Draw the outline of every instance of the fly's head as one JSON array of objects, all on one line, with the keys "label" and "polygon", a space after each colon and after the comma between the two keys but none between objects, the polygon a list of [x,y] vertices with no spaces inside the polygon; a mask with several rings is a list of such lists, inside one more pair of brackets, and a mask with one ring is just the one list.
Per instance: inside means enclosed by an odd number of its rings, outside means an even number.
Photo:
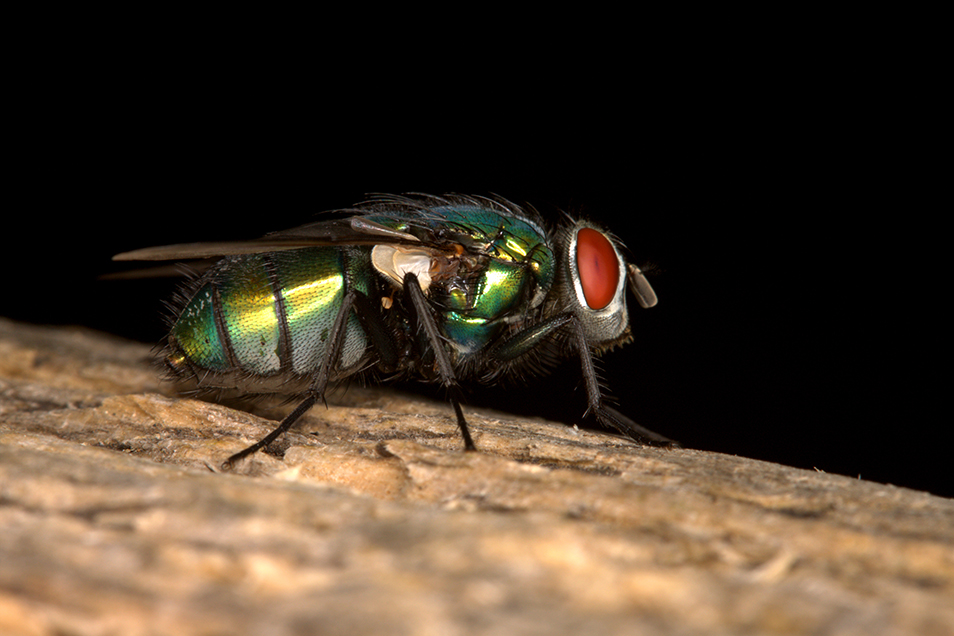
[{"label": "fly's head", "polygon": [[639,268],[626,262],[621,252],[621,246],[610,233],[586,221],[579,220],[563,230],[561,245],[563,249],[562,264],[564,281],[562,301],[583,325],[587,340],[598,352],[626,342],[630,337],[628,313],[626,303],[626,287],[633,292],[640,306],[647,308],[654,306],[657,300],[652,288]]}]

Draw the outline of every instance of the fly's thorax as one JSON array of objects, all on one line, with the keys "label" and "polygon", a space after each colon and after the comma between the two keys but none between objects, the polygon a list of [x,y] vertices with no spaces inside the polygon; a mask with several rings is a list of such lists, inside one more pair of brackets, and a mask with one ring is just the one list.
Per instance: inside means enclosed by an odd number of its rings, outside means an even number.
[{"label": "fly's thorax", "polygon": [[533,274],[533,270],[524,264],[469,251],[456,243],[445,250],[391,245],[376,245],[372,251],[371,262],[375,270],[396,289],[402,289],[407,273],[414,273],[418,283],[439,315],[445,334],[457,353],[468,354],[480,349],[499,332],[508,317],[521,309],[520,303],[528,304],[537,286]]},{"label": "fly's thorax", "polygon": [[[420,236],[427,246],[380,244],[372,249],[371,264],[396,289],[401,289],[407,273],[413,273],[438,314],[445,334],[457,353],[467,355],[483,348],[509,324],[520,320],[543,303],[553,283],[555,261],[548,237],[540,224],[519,214],[462,205],[433,208],[426,219],[417,219],[413,225],[391,221],[395,229]],[[383,217],[372,217],[375,222],[385,224],[390,221]]]},{"label": "fly's thorax", "polygon": [[[396,287],[402,286],[405,273],[413,272],[417,277],[426,294],[432,280],[439,280],[450,286],[455,277],[468,277],[485,272],[491,262],[510,263],[522,271],[528,268],[529,280],[535,284],[535,291],[530,300],[532,307],[541,304],[554,280],[555,259],[547,232],[538,219],[512,204],[504,205],[487,199],[480,204],[464,199],[452,205],[436,198],[444,204],[413,212],[380,212],[363,218],[369,222],[388,227],[422,243],[421,247],[414,245],[379,244],[372,250],[372,265]],[[493,282],[500,281],[500,273],[490,272]]]},{"label": "fly's thorax", "polygon": [[629,339],[629,321],[626,300],[627,274],[626,263],[614,238],[607,232],[585,221],[578,221],[561,234],[561,259],[562,293],[561,304],[575,314],[583,326],[588,342],[598,349],[607,348]]}]

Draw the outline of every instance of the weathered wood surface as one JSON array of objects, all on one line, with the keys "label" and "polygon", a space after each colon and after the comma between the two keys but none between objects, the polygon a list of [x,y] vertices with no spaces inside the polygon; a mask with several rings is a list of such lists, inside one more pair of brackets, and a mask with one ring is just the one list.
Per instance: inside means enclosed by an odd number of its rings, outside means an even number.
[{"label": "weathered wood surface", "polygon": [[[227,474],[216,468],[225,457],[266,433],[274,423],[254,414],[200,401],[165,396],[148,361],[151,348],[84,331],[23,326],[0,319],[0,633],[5,634],[781,634],[954,634],[954,501],[910,490],[707,452],[641,448],[615,438],[539,421],[519,421],[502,414],[467,411],[480,452],[463,454],[450,407],[380,390],[350,390],[328,408],[316,407],[279,445],[284,457],[260,454]],[[256,411],[277,419],[282,409]]]}]

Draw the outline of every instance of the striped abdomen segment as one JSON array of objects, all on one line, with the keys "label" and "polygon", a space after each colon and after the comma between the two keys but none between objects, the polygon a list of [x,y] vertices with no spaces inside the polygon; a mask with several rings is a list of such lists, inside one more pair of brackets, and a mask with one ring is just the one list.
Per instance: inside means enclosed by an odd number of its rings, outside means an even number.
[{"label": "striped abdomen segment", "polygon": [[[168,358],[171,365],[178,366],[185,362],[205,370],[224,373],[239,370],[263,377],[288,372],[304,375],[317,371],[333,324],[345,294],[353,288],[368,295],[371,274],[367,249],[322,247],[229,257],[219,262],[200,280],[198,289],[183,308],[170,333],[170,342],[174,353]],[[368,346],[367,339],[354,313],[348,319],[338,370],[345,370],[359,363]]]}]

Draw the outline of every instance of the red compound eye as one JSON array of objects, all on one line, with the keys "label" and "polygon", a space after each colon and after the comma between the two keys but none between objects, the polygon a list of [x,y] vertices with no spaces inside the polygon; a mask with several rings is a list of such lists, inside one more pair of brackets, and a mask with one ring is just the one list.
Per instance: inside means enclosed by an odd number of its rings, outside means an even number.
[{"label": "red compound eye", "polygon": [[619,281],[619,263],[613,246],[603,234],[591,228],[581,228],[577,235],[577,264],[580,280],[587,305],[594,310],[603,309],[611,302],[616,294]]}]

